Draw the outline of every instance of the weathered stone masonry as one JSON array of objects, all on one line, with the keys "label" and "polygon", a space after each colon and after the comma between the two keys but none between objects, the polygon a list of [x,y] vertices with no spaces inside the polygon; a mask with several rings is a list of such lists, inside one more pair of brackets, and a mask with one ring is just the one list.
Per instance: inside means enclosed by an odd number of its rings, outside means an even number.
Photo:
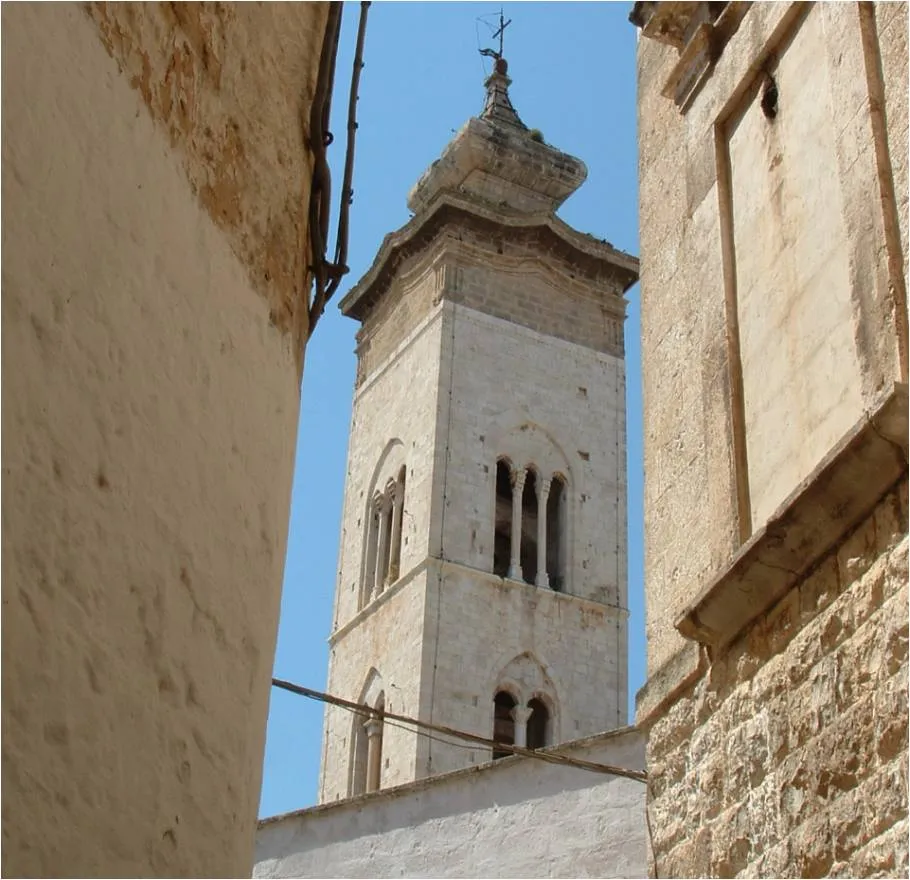
[{"label": "weathered stone masonry", "polygon": [[[555,216],[556,209],[585,179],[583,163],[533,139],[508,102],[506,77],[500,70],[487,79],[488,105],[480,116],[469,120],[408,196],[413,220],[386,238],[371,268],[340,304],[346,314],[360,321],[357,382],[352,421],[328,688],[329,692],[510,744],[551,745],[624,725],[627,686],[623,293],[636,277],[637,262],[606,243],[576,232]],[[390,725],[383,732],[378,780],[363,772],[371,766],[360,719],[330,706],[326,712],[320,800],[327,802],[500,758],[504,751],[423,738]],[[363,587],[387,547],[383,531],[374,535],[371,499],[400,466],[406,475],[399,566],[378,593]]]},{"label": "weathered stone masonry", "polygon": [[650,812],[657,876],[904,876],[907,863],[907,612],[907,481],[902,482],[836,550],[820,561],[814,572],[743,633],[713,662],[702,661],[695,683],[686,685],[648,731]]},{"label": "weathered stone masonry", "polygon": [[653,835],[652,871],[658,876],[907,876],[907,849],[907,4],[637,3],[632,18],[641,29],[638,54],[645,486],[645,558],[649,680],[637,698],[637,720],[648,732],[649,810]]}]

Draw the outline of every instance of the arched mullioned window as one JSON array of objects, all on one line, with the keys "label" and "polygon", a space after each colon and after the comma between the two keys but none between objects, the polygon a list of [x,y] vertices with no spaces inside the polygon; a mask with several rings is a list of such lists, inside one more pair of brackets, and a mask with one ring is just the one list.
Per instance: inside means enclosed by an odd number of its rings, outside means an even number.
[{"label": "arched mullioned window", "polygon": [[550,587],[555,591],[562,591],[565,587],[565,568],[567,530],[567,505],[568,495],[565,478],[556,473],[552,479],[546,505],[546,569]]},{"label": "arched mullioned window", "polygon": [[379,790],[381,786],[382,762],[385,698],[383,689],[375,695],[376,689],[382,686],[381,677],[375,672],[370,678],[364,695],[360,701],[374,710],[369,715],[355,714],[353,718],[353,730],[352,763],[350,779],[350,795],[354,796]]},{"label": "arched mullioned window", "polygon": [[382,491],[376,491],[371,498],[366,520],[366,535],[362,585],[359,604],[360,609],[367,604],[400,576],[401,550],[406,478],[406,469],[403,465],[394,477],[387,481]]},{"label": "arched mullioned window", "polygon": [[527,748],[532,749],[542,748],[549,744],[550,713],[546,704],[539,696],[529,700],[528,707],[531,716],[527,719],[526,738]]},{"label": "arched mullioned window", "polygon": [[[513,711],[517,704],[514,697],[506,691],[500,691],[495,694],[494,703],[493,741],[511,746],[515,744],[515,724],[513,716]],[[509,756],[512,752],[506,749],[498,749],[494,746],[492,755],[494,760]]]},{"label": "arched mullioned window", "polygon": [[512,492],[512,471],[510,463],[504,459],[499,459],[496,465],[496,472],[494,544],[494,573],[501,577],[508,577],[511,554]]},{"label": "arched mullioned window", "polygon": [[533,584],[537,583],[538,549],[538,489],[539,481],[537,471],[532,465],[526,469],[522,495],[521,512],[521,543],[520,556],[522,576],[526,583]]},{"label": "arched mullioned window", "polygon": [[[511,660],[500,672],[495,680],[493,704],[493,739],[495,743],[509,744],[530,749],[536,749],[555,744],[557,740],[557,723],[558,705],[554,683],[540,661],[530,652],[524,652]],[[511,751],[494,746],[492,754],[494,760],[509,755]]]},{"label": "arched mullioned window", "polygon": [[516,469],[504,458],[497,460],[496,475],[493,571],[496,575],[560,591],[565,589],[567,572],[567,523],[568,489],[566,478],[560,472],[546,476],[533,462]]}]

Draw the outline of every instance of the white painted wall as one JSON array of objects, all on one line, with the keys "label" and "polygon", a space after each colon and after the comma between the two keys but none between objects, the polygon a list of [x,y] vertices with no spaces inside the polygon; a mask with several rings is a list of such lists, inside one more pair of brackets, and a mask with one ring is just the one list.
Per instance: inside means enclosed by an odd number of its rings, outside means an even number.
[{"label": "white painted wall", "polygon": [[[262,821],[257,835],[254,877],[647,877],[645,802],[645,785],[634,780],[551,764],[529,758],[511,758],[434,777],[358,798],[308,809]],[[644,739],[637,730],[625,728],[560,747],[559,752],[588,760],[636,768],[644,767]]]}]

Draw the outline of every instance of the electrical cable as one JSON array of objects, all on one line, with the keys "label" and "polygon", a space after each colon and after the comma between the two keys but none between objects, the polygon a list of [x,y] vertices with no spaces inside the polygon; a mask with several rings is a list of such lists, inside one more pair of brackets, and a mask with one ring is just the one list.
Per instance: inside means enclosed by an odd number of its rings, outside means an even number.
[{"label": "electrical cable", "polygon": [[375,709],[365,704],[354,702],[288,682],[284,680],[272,678],[272,686],[297,694],[343,708],[368,717],[377,717],[385,720],[389,719],[409,725],[486,746],[551,763],[574,767],[604,774],[629,778],[647,784],[647,771],[636,770],[575,758],[549,751],[535,750],[500,742],[443,725],[433,724],[382,709]]},{"label": "electrical cable", "polygon": [[340,32],[343,2],[332,2],[330,7],[309,123],[308,143],[313,155],[313,172],[309,203],[310,265],[315,290],[308,308],[308,338],[312,336],[316,324],[323,313],[327,302],[337,290],[342,278],[350,270],[346,263],[348,247],[350,206],[353,200],[352,182],[356,131],[358,127],[356,116],[360,76],[363,66],[363,51],[369,2],[365,0],[361,4],[356,47],[352,70],[348,107],[347,138],[344,173],[340,203],[334,262],[329,262],[327,258],[331,194],[331,176],[325,149],[335,140],[329,129],[332,93]]}]

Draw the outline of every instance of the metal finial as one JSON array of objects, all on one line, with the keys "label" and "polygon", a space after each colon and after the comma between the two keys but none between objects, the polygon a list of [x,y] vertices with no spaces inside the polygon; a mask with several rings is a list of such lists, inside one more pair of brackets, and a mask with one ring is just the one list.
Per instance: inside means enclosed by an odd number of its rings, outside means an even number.
[{"label": "metal finial", "polygon": [[505,29],[513,22],[510,18],[507,22],[504,18],[503,10],[501,7],[499,18],[499,28],[492,34],[492,39],[499,39],[499,47],[498,51],[491,49],[483,49],[479,50],[481,55],[493,58],[496,63],[496,68],[497,72],[505,73],[505,70],[499,70],[500,67],[505,65],[503,54]]}]

